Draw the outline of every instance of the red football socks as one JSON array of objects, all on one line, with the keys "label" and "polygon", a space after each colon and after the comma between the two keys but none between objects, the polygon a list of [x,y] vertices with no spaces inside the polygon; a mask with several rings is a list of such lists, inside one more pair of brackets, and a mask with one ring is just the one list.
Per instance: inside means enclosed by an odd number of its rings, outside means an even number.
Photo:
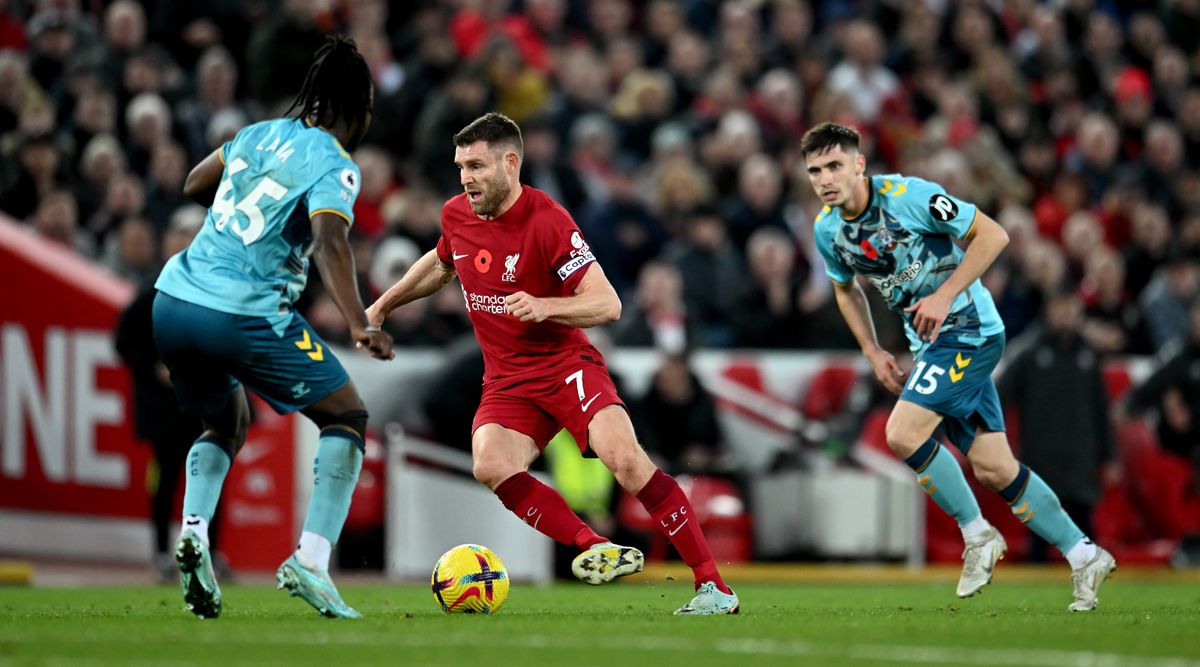
[{"label": "red football socks", "polygon": [[730,593],[719,572],[701,528],[688,499],[677,482],[659,469],[636,496],[670,540],[685,562],[693,571],[695,588],[707,581],[712,581],[723,593]]},{"label": "red football socks", "polygon": [[607,540],[597,534],[577,516],[557,491],[539,481],[526,471],[514,475],[500,484],[494,491],[506,508],[540,532],[561,543],[575,546],[582,550]]}]

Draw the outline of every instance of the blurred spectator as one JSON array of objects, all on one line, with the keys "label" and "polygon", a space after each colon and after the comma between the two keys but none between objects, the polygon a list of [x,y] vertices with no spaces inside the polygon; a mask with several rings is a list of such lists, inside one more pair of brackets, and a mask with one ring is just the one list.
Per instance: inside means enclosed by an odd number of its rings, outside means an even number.
[{"label": "blurred spectator", "polygon": [[472,426],[476,409],[482,396],[482,385],[480,380],[485,371],[482,353],[474,336],[464,336],[446,345],[443,365],[426,383],[422,405],[429,420],[433,439],[438,442],[467,452],[471,451]]},{"label": "blurred spectator", "polygon": [[189,170],[188,158],[182,146],[168,139],[156,145],[152,153],[148,171],[146,203],[145,211],[157,231],[161,231],[166,229],[171,216],[176,210],[191,202],[183,194],[183,185]]},{"label": "blurred spectator", "polygon": [[158,260],[159,251],[157,235],[153,226],[147,219],[139,217],[129,217],[122,221],[114,234],[110,236],[101,261],[112,272],[134,284],[138,290],[152,287],[160,268]]},{"label": "blurred spectator", "polygon": [[384,201],[398,186],[394,178],[394,170],[391,157],[384,149],[370,145],[362,145],[354,154],[355,163],[359,166],[362,177],[360,191],[354,205],[354,233],[372,239],[379,237],[385,231],[385,223],[382,209]]},{"label": "blurred spectator", "polygon": [[495,96],[495,109],[514,119],[519,124],[528,118],[542,112],[547,105],[550,93],[548,81],[542,73],[525,62],[517,47],[513,42],[503,38],[496,38],[487,45],[483,54],[485,74],[493,89]]},{"label": "blurred spectator", "polygon": [[559,136],[565,138],[571,135],[578,119],[586,114],[603,113],[610,96],[610,80],[607,64],[594,49],[585,45],[574,45],[562,54],[558,70],[558,80],[561,90],[554,106],[553,115]]},{"label": "blurred spectator", "polygon": [[745,251],[748,239],[757,231],[765,228],[788,229],[783,214],[783,175],[777,163],[771,157],[760,153],[751,156],[740,166],[737,195],[728,207],[726,214],[731,242],[739,252]]},{"label": "blurred spectator", "polygon": [[795,243],[787,233],[774,227],[765,227],[752,234],[747,245],[747,263],[752,283],[749,294],[738,302],[734,320],[737,331],[736,343],[741,346],[761,348],[803,347],[808,322],[799,305],[806,272],[797,266],[797,255]]},{"label": "blurred spectator", "polygon": [[[545,192],[565,207],[572,215],[581,216],[588,197],[578,175],[565,158],[559,139],[549,118],[542,115],[521,125],[525,151],[521,174],[527,183]],[[589,243],[594,246],[594,242],[589,235]]]},{"label": "blurred spectator", "polygon": [[77,19],[63,9],[43,9],[34,15],[26,26],[30,40],[30,51],[29,72],[42,91],[53,92],[69,61],[79,45]]},{"label": "blurred spectator", "polygon": [[1156,268],[1166,260],[1171,242],[1171,230],[1166,211],[1158,204],[1142,203],[1132,211],[1131,222],[1131,243],[1122,248],[1126,269],[1125,287],[1130,294],[1140,294],[1149,283]]},{"label": "blurred spectator", "polygon": [[43,92],[27,71],[28,63],[26,56],[15,51],[0,50],[0,134],[4,134],[16,129],[21,112],[27,105],[41,103],[44,96]]},{"label": "blurred spectator", "polygon": [[620,160],[609,179],[609,197],[591,204],[580,213],[578,220],[580,228],[614,288],[622,295],[630,293],[637,282],[639,273],[646,264],[658,255],[667,239],[661,225],[637,196],[637,174],[635,165],[629,160]]},{"label": "blurred spectator", "polygon": [[691,316],[683,299],[683,282],[679,270],[673,265],[658,261],[646,264],[639,275],[639,280],[632,308],[627,306],[615,327],[614,340],[620,346],[653,347],[670,354],[678,354],[696,343],[700,337],[696,320]]},{"label": "blurred spectator", "polygon": [[69,191],[60,189],[49,192],[41,198],[34,213],[34,228],[41,236],[51,239],[77,251],[87,257],[95,257],[95,244],[89,235],[78,228],[78,204]]},{"label": "blurred spectator", "polygon": [[324,36],[317,23],[320,4],[314,0],[281,0],[277,11],[268,13],[267,18],[254,29],[246,50],[245,67],[251,96],[264,106],[267,116],[277,116],[291,102],[296,91],[300,89],[314,53],[322,45]]},{"label": "blurred spectator", "polygon": [[415,243],[419,250],[423,253],[434,248],[441,234],[440,219],[442,200],[419,183],[406,189],[393,192],[385,201],[381,210],[390,234],[406,238]]},{"label": "blurred spectator", "polygon": [[426,103],[424,110],[416,121],[416,130],[414,134],[414,146],[424,177],[432,183],[439,194],[446,196],[462,191],[458,173],[453,163],[454,148],[451,139],[462,128],[489,109],[489,92],[481,73],[472,68],[462,68],[455,73],[443,90],[438,92]]},{"label": "blurred spectator", "polygon": [[1189,333],[1191,320],[1189,313],[1191,306],[1200,296],[1200,264],[1194,259],[1176,251],[1158,270],[1140,296],[1140,304],[1145,318],[1147,333],[1153,350],[1160,350],[1170,344],[1184,340]]},{"label": "blurred spectator", "polygon": [[[1021,459],[1054,489],[1067,512],[1083,531],[1090,534],[1092,510],[1102,496],[1102,478],[1115,478],[1117,459],[1100,354],[1081,334],[1083,319],[1082,303],[1073,291],[1060,291],[1049,297],[1045,309],[1045,326],[1026,335],[1034,337],[1009,364],[997,384],[1001,400],[1018,411]],[[1030,560],[1045,561],[1049,550],[1045,542],[1035,536],[1031,548]]]},{"label": "blurred spectator", "polygon": [[599,113],[590,113],[579,117],[572,126],[570,132],[570,159],[572,167],[576,170],[586,193],[587,199],[594,201],[604,200],[611,196],[610,185],[618,155],[618,133],[615,123],[606,116]]},{"label": "blurred spectator", "polygon": [[142,5],[134,0],[116,0],[107,6],[103,15],[102,36],[104,47],[103,59],[106,78],[111,86],[115,88],[125,81],[126,63],[144,47],[146,36],[146,16]]},{"label": "blurred spectator", "polygon": [[1147,200],[1161,203],[1174,218],[1182,213],[1181,200],[1176,197],[1176,185],[1178,177],[1184,165],[1184,144],[1179,130],[1173,123],[1163,120],[1154,120],[1144,127],[1145,149],[1140,167],[1140,185]]},{"label": "blurred spectator", "polygon": [[145,177],[148,173],[153,152],[160,143],[168,140],[172,126],[172,120],[170,108],[161,97],[154,93],[142,93],[130,101],[126,111],[125,119],[128,136],[126,151],[129,168],[139,175]]},{"label": "blurred spectator", "polygon": [[113,136],[117,130],[117,98],[107,89],[97,84],[87,84],[76,100],[70,136],[77,151],[81,151],[91,140],[98,136],[106,135]]},{"label": "blurred spectator", "polygon": [[682,354],[671,354],[665,356],[654,376],[649,391],[634,405],[634,412],[638,420],[638,435],[647,452],[657,464],[670,474],[701,474],[717,472],[727,468],[722,459],[722,433],[716,414],[714,401],[691,370],[687,357]]},{"label": "blurred spectator", "polygon": [[31,214],[37,206],[39,201],[60,185],[60,152],[54,139],[50,134],[42,133],[20,138],[17,152],[16,173],[11,175],[0,193],[0,209],[17,218],[24,218]]},{"label": "blurred spectator", "polygon": [[724,221],[714,209],[706,207],[693,210],[688,217],[684,236],[671,242],[664,251],[664,257],[678,267],[683,281],[683,293],[688,312],[694,314],[701,327],[702,337],[696,343],[705,346],[729,347],[734,337],[734,316],[736,305],[744,296],[748,286],[745,276],[745,268],[739,254],[729,241]]},{"label": "blurred spectator", "polygon": [[244,106],[234,97],[239,80],[237,66],[231,54],[223,46],[217,45],[205,50],[196,64],[195,83],[195,96],[186,98],[176,107],[176,115],[187,148],[189,165],[197,163],[209,154],[212,150],[206,136],[207,129],[218,113],[228,110],[244,112]]},{"label": "blurred spectator", "polygon": [[103,242],[108,234],[125,218],[141,215],[144,211],[146,199],[144,185],[136,175],[128,173],[114,175],[108,183],[101,207],[90,215],[86,222],[86,228],[98,242]]},{"label": "blurred spectator", "polygon": [[642,69],[630,73],[620,85],[612,102],[612,115],[620,122],[621,152],[634,156],[640,161],[648,157],[652,144],[652,136],[657,127],[668,120],[674,109],[675,88],[672,78],[663,70]]},{"label": "blurred spectator", "polygon": [[11,6],[15,3],[10,0],[0,0],[0,50],[12,49],[18,51],[24,51],[28,44],[24,27]]},{"label": "blurred spectator", "polygon": [[1099,202],[1107,185],[1115,179],[1115,173],[1120,151],[1118,128],[1111,118],[1100,112],[1091,112],[1083,117],[1076,132],[1074,153],[1068,158],[1068,163],[1073,171],[1083,176],[1087,189],[1088,202]]},{"label": "blurred spectator", "polygon": [[1082,333],[1089,343],[1102,353],[1139,353],[1147,351],[1139,339],[1141,326],[1136,307],[1129,299],[1125,289],[1125,268],[1122,256],[1107,247],[1099,247],[1087,257],[1084,276],[1079,290],[1085,304],[1086,322]]},{"label": "blurred spectator", "polygon": [[110,185],[114,178],[126,171],[125,153],[120,144],[112,134],[105,133],[94,136],[84,147],[77,166],[79,177],[76,187],[83,210],[95,210],[102,206]]},{"label": "blurred spectator", "polygon": [[857,117],[869,124],[876,122],[885,102],[900,91],[900,83],[895,74],[882,64],[885,46],[883,35],[877,26],[865,20],[858,19],[853,21],[843,29],[840,47],[845,57],[829,74],[829,88],[832,92],[847,96]]},{"label": "blurred spectator", "polygon": [[1167,451],[1191,461],[1200,480],[1200,299],[1191,304],[1188,335],[1162,350],[1161,364],[1143,383],[1132,390],[1126,400],[1126,411],[1131,417],[1151,413],[1157,416],[1158,443]]}]

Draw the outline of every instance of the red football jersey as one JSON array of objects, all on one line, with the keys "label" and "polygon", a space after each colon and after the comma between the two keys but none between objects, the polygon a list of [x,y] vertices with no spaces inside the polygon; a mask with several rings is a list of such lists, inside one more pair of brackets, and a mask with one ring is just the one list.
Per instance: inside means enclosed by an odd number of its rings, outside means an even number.
[{"label": "red football jersey", "polygon": [[465,192],[447,201],[441,210],[442,233],[436,249],[441,262],[455,267],[462,286],[467,309],[483,352],[485,363],[484,381],[543,375],[564,363],[578,362],[582,356],[598,362],[602,358],[580,329],[553,322],[523,322],[506,312],[504,302],[506,296],[521,291],[536,297],[571,297],[589,265],[596,261],[570,214],[546,193],[524,185],[523,192],[510,209],[494,220],[482,220],[471,211]]}]

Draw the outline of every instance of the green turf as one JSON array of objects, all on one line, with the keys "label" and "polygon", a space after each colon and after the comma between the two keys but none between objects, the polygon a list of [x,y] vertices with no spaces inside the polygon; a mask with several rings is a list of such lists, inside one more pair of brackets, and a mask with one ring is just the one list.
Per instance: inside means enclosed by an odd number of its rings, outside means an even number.
[{"label": "green turf", "polygon": [[183,611],[175,588],[0,588],[0,664],[53,664],[74,667],[97,664],[182,664],[563,665],[623,666],[628,665],[924,665],[1200,666],[1200,585],[1123,582],[1118,577],[1103,590],[1101,609],[1089,614],[1068,614],[1069,586],[996,584],[974,599],[956,600],[952,584],[891,586],[827,585],[741,585],[743,613],[733,618],[675,618],[669,613],[690,596],[684,583],[631,583],[594,588],[571,584],[542,588],[518,584],[499,615],[487,617],[442,614],[425,586],[344,585],[346,600],[366,615],[363,621],[333,621],[321,618],[301,602],[267,587],[226,586],[223,617],[204,622]]}]

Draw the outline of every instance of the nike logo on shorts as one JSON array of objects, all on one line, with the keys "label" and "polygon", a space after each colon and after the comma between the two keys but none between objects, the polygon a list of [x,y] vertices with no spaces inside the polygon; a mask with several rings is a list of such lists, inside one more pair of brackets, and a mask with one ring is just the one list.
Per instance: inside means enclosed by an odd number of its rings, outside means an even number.
[{"label": "nike logo on shorts", "polygon": [[581,405],[581,411],[586,412],[587,410],[600,394],[602,392],[598,392],[590,398],[587,402]]}]

